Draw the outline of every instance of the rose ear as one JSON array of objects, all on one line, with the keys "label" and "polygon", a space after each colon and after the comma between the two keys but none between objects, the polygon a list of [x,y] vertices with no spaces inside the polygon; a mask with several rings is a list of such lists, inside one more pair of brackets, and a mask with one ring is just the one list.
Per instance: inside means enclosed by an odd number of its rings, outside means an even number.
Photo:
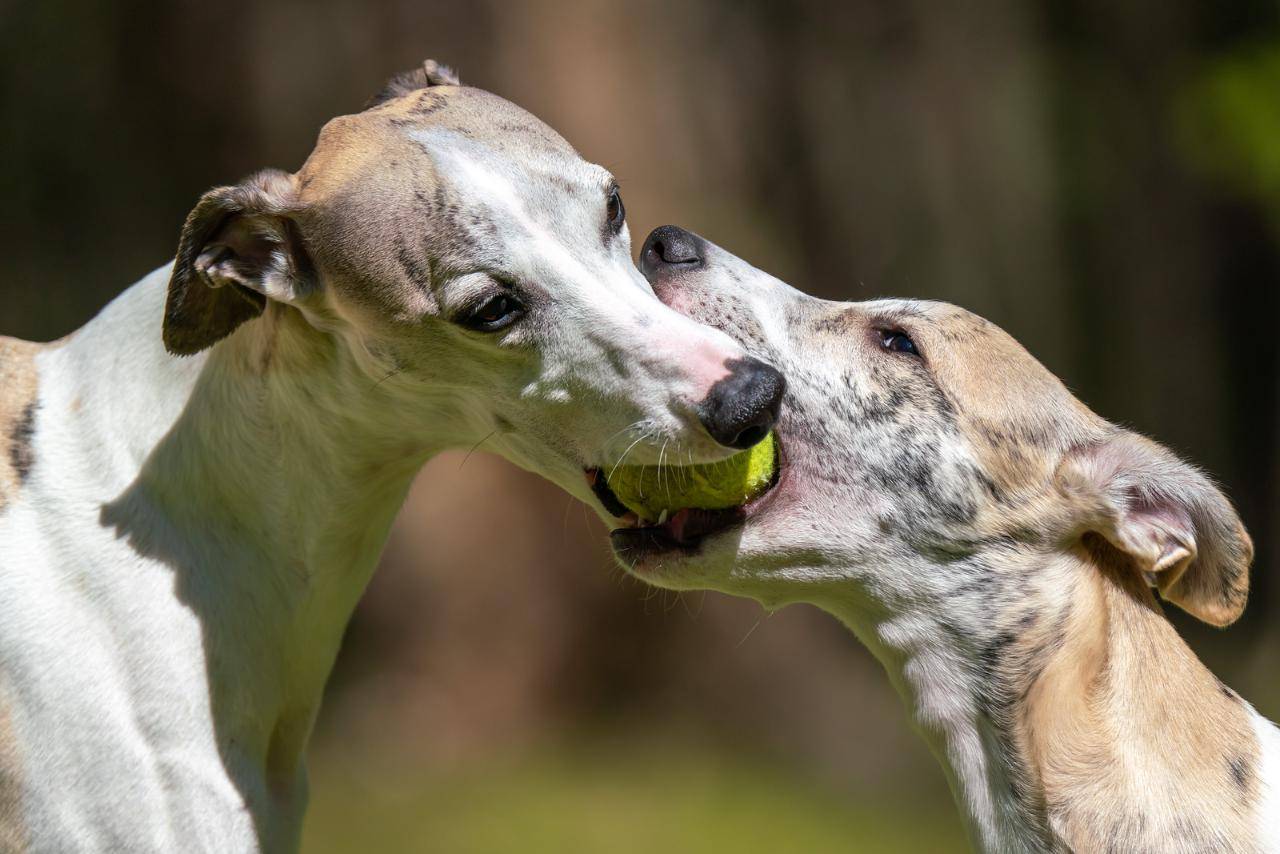
[{"label": "rose ear", "polygon": [[293,216],[300,210],[293,177],[278,170],[263,170],[235,186],[213,189],[204,195],[187,218],[180,239],[167,294],[163,333],[166,350],[176,355],[189,355],[202,351],[233,332],[240,324],[261,314],[268,299],[291,303],[314,285],[314,277]]},{"label": "rose ear", "polygon": [[1132,565],[1165,598],[1207,623],[1224,627],[1237,619],[1245,607],[1248,591],[1248,570],[1253,554],[1252,542],[1227,498],[1200,472],[1155,442],[1123,430],[1098,443],[1071,451],[1059,471],[1059,483],[1068,482],[1086,510],[1083,529],[1100,535],[1131,560]]},{"label": "rose ear", "polygon": [[458,75],[449,67],[428,59],[418,68],[396,74],[386,82],[380,90],[365,103],[364,109],[370,109],[388,101],[409,93],[434,86],[461,86]]}]

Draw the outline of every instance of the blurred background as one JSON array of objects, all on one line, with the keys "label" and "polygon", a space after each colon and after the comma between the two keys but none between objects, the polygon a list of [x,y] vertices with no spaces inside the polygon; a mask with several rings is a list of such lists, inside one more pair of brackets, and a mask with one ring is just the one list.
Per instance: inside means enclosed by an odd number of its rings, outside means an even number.
[{"label": "blurred background", "polygon": [[[983,0],[961,6],[912,0],[450,2],[419,0],[119,0],[113,3],[0,1],[0,330],[46,340],[77,328],[120,290],[172,256],[182,220],[201,192],[265,166],[299,167],[327,117],[357,110],[391,73],[433,56],[538,115],[621,180],[636,247],[652,227],[672,221],[695,230],[801,287],[826,297],[918,296],[958,302],[1005,326],[1101,414],[1155,436],[1214,473],[1237,503],[1259,547],[1249,614],[1225,634],[1171,613],[1200,656],[1271,718],[1280,718],[1280,549],[1273,534],[1280,517],[1280,2],[1030,2]],[[877,665],[834,620],[803,606],[768,614],[745,600],[651,592],[613,568],[601,525],[550,486],[480,453],[434,459],[415,488],[347,638],[317,731],[305,851],[576,852],[963,851],[942,775],[913,732]]]}]

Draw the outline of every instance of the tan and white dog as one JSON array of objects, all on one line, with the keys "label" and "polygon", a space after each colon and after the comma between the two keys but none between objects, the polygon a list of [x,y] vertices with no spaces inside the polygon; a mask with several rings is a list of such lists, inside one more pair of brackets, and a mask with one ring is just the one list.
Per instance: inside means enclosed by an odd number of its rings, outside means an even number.
[{"label": "tan and white dog", "polygon": [[755,598],[769,607],[800,601],[814,603],[840,618],[881,661],[944,766],[975,846],[988,852],[1280,853],[1280,732],[1204,667],[1168,623],[1151,590],[1214,626],[1235,621],[1245,606],[1252,546],[1232,506],[1206,477],[1161,446],[1094,415],[1011,337],[980,317],[947,304],[896,300],[844,304],[811,298],[682,229],[665,226],[647,240],[640,262],[661,300],[694,318],[723,330],[786,373],[788,386],[776,431],[782,464],[773,490],[732,512],[682,514],[681,524],[621,528],[611,535],[619,558],[640,579],[674,589],[709,588]]},{"label": "tan and white dog", "polygon": [[662,306],[633,265],[621,201],[610,173],[581,159],[560,136],[521,109],[483,91],[461,87],[446,69],[431,64],[392,80],[362,113],[332,119],[300,172],[267,171],[204,195],[185,223],[176,260],[132,286],[75,335],[49,346],[0,338],[0,850],[41,852],[286,851],[297,846],[306,796],[304,750],[340,640],[414,474],[435,452],[481,445],[589,500],[586,471],[623,459],[655,463],[668,443],[699,459],[719,459],[773,421],[782,379],[729,338]]}]

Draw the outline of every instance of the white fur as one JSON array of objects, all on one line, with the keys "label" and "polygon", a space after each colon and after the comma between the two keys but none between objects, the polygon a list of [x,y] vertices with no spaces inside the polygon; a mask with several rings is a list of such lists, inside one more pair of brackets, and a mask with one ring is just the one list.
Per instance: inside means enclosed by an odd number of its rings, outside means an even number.
[{"label": "white fur", "polygon": [[1263,850],[1269,852],[1280,852],[1280,729],[1265,718],[1254,712],[1253,721],[1260,747],[1259,768],[1259,778],[1262,788],[1262,798],[1258,810],[1259,831],[1258,836]]},{"label": "white fur", "polygon": [[[199,619],[173,595],[173,574],[162,562],[144,560],[98,520],[100,509],[129,487],[151,448],[172,427],[187,400],[204,358],[180,361],[165,355],[159,336],[168,268],[160,269],[114,302],[69,344],[39,356],[38,460],[27,486],[0,520],[0,633],[13,734],[22,761],[24,819],[35,850],[179,850],[198,841],[244,849],[253,843],[253,829],[242,798],[222,770],[212,726]],[[94,747],[103,735],[114,747],[108,754]],[[117,797],[134,805],[127,814],[116,809]]]},{"label": "white fur", "polygon": [[[266,311],[194,357],[172,357],[161,342],[170,266],[157,270],[121,295],[70,340],[38,353],[31,471],[0,513],[0,721],[0,758],[16,757],[16,792],[6,791],[0,805],[20,801],[17,833],[36,851],[290,851],[297,847],[306,799],[305,747],[342,634],[415,472],[440,449],[481,445],[589,500],[584,470],[612,464],[629,451],[640,462],[670,442],[695,460],[727,455],[698,422],[698,403],[742,347],[660,304],[631,263],[625,226],[606,238],[606,174],[567,149],[542,163],[536,151],[524,162],[456,138],[422,155],[464,168],[438,172],[469,221],[489,223],[484,245],[454,246],[448,267],[409,287],[393,276],[398,259],[384,257],[379,304],[355,282],[334,274],[297,292],[270,291]],[[500,273],[527,287],[528,315],[498,335],[462,332],[449,313]],[[414,189],[391,180],[373,197],[388,205]],[[370,239],[350,252],[385,252],[391,241]],[[362,217],[341,207],[334,216],[365,227]]]}]

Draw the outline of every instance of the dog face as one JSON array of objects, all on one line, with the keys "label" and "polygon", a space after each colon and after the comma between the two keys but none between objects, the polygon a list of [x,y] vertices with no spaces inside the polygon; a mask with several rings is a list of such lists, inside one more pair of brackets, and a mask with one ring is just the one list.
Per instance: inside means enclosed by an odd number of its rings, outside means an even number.
[{"label": "dog face", "polygon": [[775,488],[743,508],[741,524],[680,547],[631,548],[620,556],[642,579],[673,588],[710,587],[774,603],[850,596],[880,614],[924,606],[941,615],[962,607],[979,614],[996,599],[1030,595],[1025,568],[1077,550],[1106,549],[1124,558],[1134,575],[1200,618],[1221,625],[1236,619],[1245,603],[1251,544],[1229,502],[1199,473],[1153,442],[1113,426],[1091,412],[1011,337],[986,320],[949,304],[901,300],[839,303],[811,298],[688,232],[668,226],[653,233],[642,251],[641,266],[664,303],[724,331],[787,374],[788,388],[776,429],[782,461]]},{"label": "dog face", "polygon": [[698,408],[723,379],[750,362],[736,342],[661,305],[631,262],[628,230],[618,186],[607,170],[583,160],[559,135],[520,108],[481,90],[461,87],[448,71],[429,62],[422,70],[393,79],[362,113],[335,118],[324,127],[312,155],[295,175],[271,170],[205,196],[188,220],[175,265],[164,331],[170,351],[189,354],[206,348],[252,317],[290,312],[336,342],[361,376],[395,397],[392,405],[374,415],[405,435],[424,434],[455,445],[483,444],[589,500],[582,470],[619,461],[650,462],[666,444],[695,459],[717,459],[731,452],[709,433]]}]

